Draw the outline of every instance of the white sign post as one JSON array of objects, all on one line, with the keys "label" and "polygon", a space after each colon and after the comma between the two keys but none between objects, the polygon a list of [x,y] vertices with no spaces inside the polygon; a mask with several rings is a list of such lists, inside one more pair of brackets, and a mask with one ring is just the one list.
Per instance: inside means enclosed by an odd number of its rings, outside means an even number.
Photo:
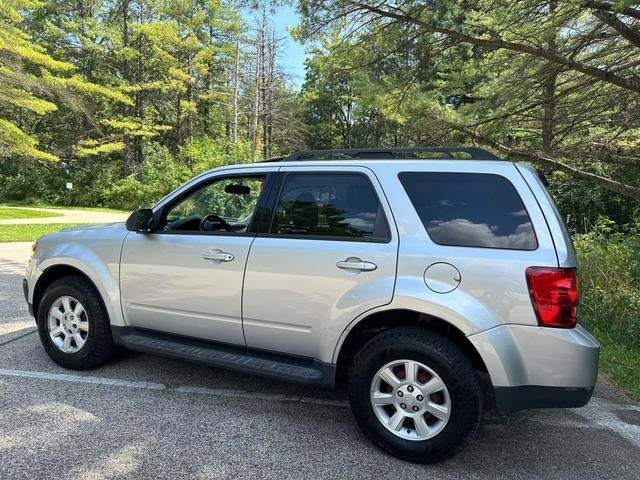
[{"label": "white sign post", "polygon": [[73,183],[71,182],[66,182],[66,187],[68,192],[67,197],[67,204],[70,205],[71,205],[71,191],[73,188]]}]

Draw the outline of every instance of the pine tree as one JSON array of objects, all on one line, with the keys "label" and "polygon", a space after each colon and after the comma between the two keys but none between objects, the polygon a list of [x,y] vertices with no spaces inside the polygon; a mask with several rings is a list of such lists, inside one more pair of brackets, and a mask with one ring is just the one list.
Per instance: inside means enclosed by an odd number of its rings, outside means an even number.
[{"label": "pine tree", "polygon": [[37,0],[6,0],[0,4],[0,155],[25,157],[45,161],[55,161],[58,156],[40,148],[37,137],[28,131],[28,126],[34,117],[42,117],[58,110],[58,103],[63,102],[70,106],[78,106],[73,97],[74,92],[105,97],[124,103],[131,102],[128,97],[117,91],[85,80],[71,63],[58,60],[49,54],[44,47],[33,41],[23,29],[23,12],[39,8],[44,4]]}]

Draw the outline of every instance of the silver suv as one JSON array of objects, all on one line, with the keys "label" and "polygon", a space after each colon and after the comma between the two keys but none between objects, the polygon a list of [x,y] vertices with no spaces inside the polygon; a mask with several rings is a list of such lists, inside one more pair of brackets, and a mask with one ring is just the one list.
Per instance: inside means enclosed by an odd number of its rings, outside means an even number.
[{"label": "silver suv", "polygon": [[579,407],[589,402],[597,377],[599,344],[578,322],[576,259],[570,238],[539,173],[528,166],[503,160],[476,148],[417,148],[399,149],[304,151],[283,159],[217,168],[195,177],[149,209],[135,211],[126,223],[73,227],[37,240],[23,287],[44,348],[55,362],[70,369],[89,369],[108,361],[119,346],[287,381],[345,387],[358,425],[376,445],[399,458],[424,463],[437,461],[456,453],[478,426],[484,403],[494,403],[501,412],[544,407]]}]

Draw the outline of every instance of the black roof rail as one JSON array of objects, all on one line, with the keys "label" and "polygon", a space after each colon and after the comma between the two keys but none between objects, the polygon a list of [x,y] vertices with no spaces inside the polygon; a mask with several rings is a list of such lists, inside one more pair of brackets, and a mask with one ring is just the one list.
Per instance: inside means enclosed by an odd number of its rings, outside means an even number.
[{"label": "black roof rail", "polygon": [[401,148],[362,148],[340,149],[314,150],[304,150],[296,152],[288,156],[265,160],[265,162],[274,162],[316,160],[329,156],[335,157],[331,159],[386,159],[407,158],[412,156],[412,154],[427,153],[439,153],[444,154],[444,158],[457,159],[453,154],[458,153],[467,153],[472,159],[479,160],[501,160],[498,156],[484,149],[473,147],[405,147]]}]

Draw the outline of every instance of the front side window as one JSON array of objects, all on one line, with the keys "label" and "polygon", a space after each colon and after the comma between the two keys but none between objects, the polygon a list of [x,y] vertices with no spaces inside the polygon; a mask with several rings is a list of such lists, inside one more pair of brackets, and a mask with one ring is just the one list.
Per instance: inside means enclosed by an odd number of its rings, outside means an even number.
[{"label": "front side window", "polygon": [[257,205],[258,200],[265,182],[264,176],[242,177],[225,178],[209,183],[189,194],[169,209],[161,222],[161,229],[167,231],[198,232],[230,232],[243,233],[247,232]]},{"label": "front side window", "polygon": [[537,240],[527,211],[517,191],[508,179],[499,175],[491,174],[431,172],[404,172],[399,175],[400,180],[406,191],[431,239],[438,244],[456,246],[533,250],[537,249]]},{"label": "front side window", "polygon": [[289,174],[286,178],[276,209],[274,221],[271,230],[271,234],[303,236],[336,237],[356,239],[367,241],[381,240],[388,235],[388,228],[376,195],[365,176],[358,174]]}]

